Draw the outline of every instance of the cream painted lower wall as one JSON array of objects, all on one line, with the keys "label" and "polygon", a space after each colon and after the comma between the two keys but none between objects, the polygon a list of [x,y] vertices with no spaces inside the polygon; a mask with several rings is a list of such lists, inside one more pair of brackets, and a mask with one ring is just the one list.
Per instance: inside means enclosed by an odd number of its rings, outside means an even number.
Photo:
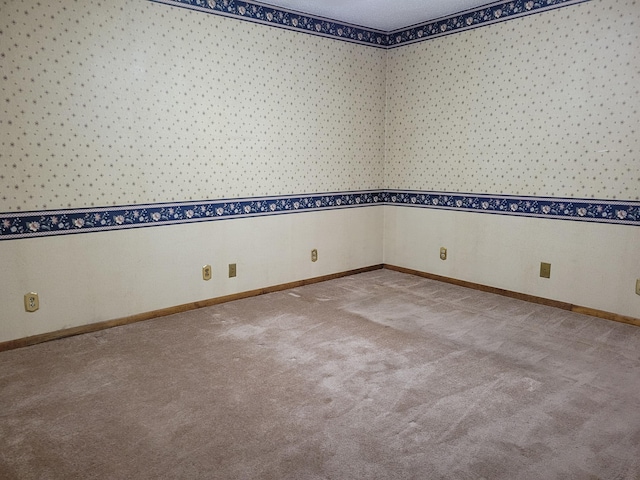
[{"label": "cream painted lower wall", "polygon": [[[629,226],[541,219],[404,207],[384,206],[384,263],[390,264],[564,302],[614,313],[640,318],[640,296],[635,294],[636,279],[640,277],[640,228]],[[540,261],[552,263],[550,279],[539,278]],[[448,249],[448,260],[439,260],[439,249],[442,245]]]},{"label": "cream painted lower wall", "polygon": [[[640,277],[640,231],[637,227],[528,218],[392,206],[367,207],[128,230],[0,242],[0,262],[5,273],[0,278],[0,342],[141,313],[187,303],[382,263],[395,265],[638,318],[640,314],[640,296],[635,295],[635,280]],[[40,311],[24,313],[23,294],[34,290],[40,297]],[[539,278],[539,263],[543,261],[552,263],[551,279]],[[201,279],[201,267],[207,263],[213,266],[213,280],[206,282]],[[237,263],[238,277],[227,279],[227,264]],[[442,262],[438,256],[440,246],[447,246],[449,258]],[[319,262],[310,262],[310,249],[319,250]]]},{"label": "cream painted lower wall", "polygon": [[[0,263],[5,273],[0,278],[0,342],[58,330],[132,315],[187,303],[382,263],[383,206],[367,207],[137,229],[0,242]],[[32,290],[40,296],[40,310],[31,314],[24,311],[23,295]],[[213,280],[202,281],[201,269],[206,263],[213,266]],[[237,278],[228,279],[228,263],[237,263]],[[310,252],[314,247],[320,252],[317,263],[310,262]]]}]

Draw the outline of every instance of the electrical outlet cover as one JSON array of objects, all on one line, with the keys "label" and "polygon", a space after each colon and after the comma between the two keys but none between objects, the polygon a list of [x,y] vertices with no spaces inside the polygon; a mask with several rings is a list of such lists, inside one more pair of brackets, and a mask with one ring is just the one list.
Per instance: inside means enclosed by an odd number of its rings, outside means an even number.
[{"label": "electrical outlet cover", "polygon": [[206,281],[211,280],[212,276],[212,272],[211,265],[206,265],[202,267],[202,279]]},{"label": "electrical outlet cover", "polygon": [[24,300],[25,310],[28,312],[36,312],[39,308],[39,299],[38,294],[34,292],[31,292],[24,295]]}]

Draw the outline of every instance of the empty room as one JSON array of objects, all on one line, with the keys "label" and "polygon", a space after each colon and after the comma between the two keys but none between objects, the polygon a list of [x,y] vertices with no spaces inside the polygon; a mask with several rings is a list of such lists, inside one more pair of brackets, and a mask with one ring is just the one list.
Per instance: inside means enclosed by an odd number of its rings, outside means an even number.
[{"label": "empty room", "polygon": [[230,0],[0,0],[0,479],[141,478],[240,479],[640,479],[640,3],[636,0],[457,0],[347,1],[275,0],[267,3]]}]

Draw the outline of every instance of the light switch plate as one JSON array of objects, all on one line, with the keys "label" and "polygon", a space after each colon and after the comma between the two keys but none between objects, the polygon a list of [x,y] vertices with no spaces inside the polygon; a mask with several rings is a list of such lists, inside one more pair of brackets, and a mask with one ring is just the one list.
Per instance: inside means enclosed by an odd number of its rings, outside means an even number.
[{"label": "light switch plate", "polygon": [[540,277],[545,278],[550,278],[551,270],[551,264],[549,263],[541,262],[540,267]]}]

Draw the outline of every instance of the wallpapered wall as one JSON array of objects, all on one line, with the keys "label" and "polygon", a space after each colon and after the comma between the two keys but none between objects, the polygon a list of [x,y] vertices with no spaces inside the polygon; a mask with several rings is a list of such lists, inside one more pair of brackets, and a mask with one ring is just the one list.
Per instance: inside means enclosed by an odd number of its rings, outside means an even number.
[{"label": "wallpapered wall", "polygon": [[[389,50],[368,47],[142,1],[0,1],[0,212],[7,212],[357,190],[414,189],[638,200],[639,14],[638,0],[600,0]],[[593,224],[389,206],[361,208],[41,238],[0,241],[0,342],[384,262],[637,317],[639,297],[635,295],[638,229],[634,226]],[[33,314],[24,312],[23,294],[38,291],[41,309]],[[540,260],[553,262],[553,277],[541,284],[536,271]],[[213,265],[214,279],[204,283],[200,272],[203,264]],[[450,259],[443,263],[436,255],[440,246],[449,246]],[[238,278],[227,278],[227,263],[238,263]],[[320,250],[318,263],[308,260],[311,248]]]},{"label": "wallpapered wall", "polygon": [[306,35],[147,2],[23,2],[3,0],[0,36],[2,115],[0,119],[0,212],[118,205],[383,188],[541,196],[640,200],[639,137],[640,58],[638,32],[640,9],[635,0],[599,0],[386,51]]},{"label": "wallpapered wall", "polygon": [[596,0],[582,4],[387,51],[387,114],[385,179],[387,188],[502,194],[640,200],[640,6],[636,0]]},{"label": "wallpapered wall", "polygon": [[[516,195],[633,200],[637,206],[640,190],[640,3],[634,0],[597,0],[387,51],[387,117],[385,179],[387,188]],[[636,226],[606,225],[439,210],[385,207],[385,263],[639,318],[640,296],[635,294],[636,279],[640,277],[640,232]],[[540,262],[552,263],[550,279],[539,276]],[[437,255],[441,246],[448,247],[448,259],[442,262]],[[561,199],[561,212],[573,209]],[[614,216],[625,219],[623,207]],[[597,206],[593,217],[603,215]]]},{"label": "wallpapered wall", "polygon": [[81,1],[44,2],[3,0],[0,4],[0,58],[2,62],[0,140],[0,212],[65,208],[369,189],[383,187],[384,121],[384,51],[142,1],[85,2]]}]

